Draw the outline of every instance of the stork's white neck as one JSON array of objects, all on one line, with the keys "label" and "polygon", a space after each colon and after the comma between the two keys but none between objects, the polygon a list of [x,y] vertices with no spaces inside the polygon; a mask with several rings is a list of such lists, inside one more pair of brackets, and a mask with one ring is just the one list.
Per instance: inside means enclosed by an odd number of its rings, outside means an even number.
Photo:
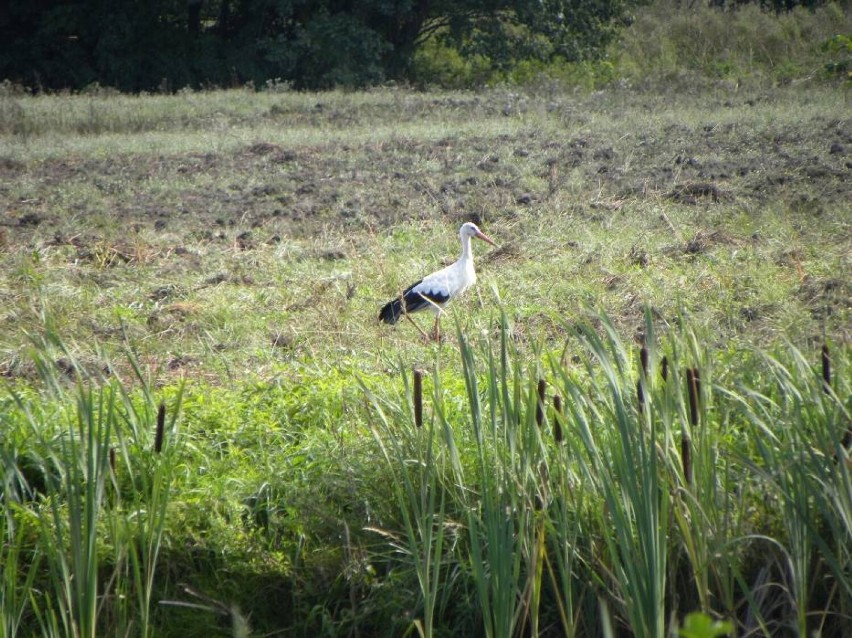
[{"label": "stork's white neck", "polygon": [[468,261],[472,259],[471,237],[468,235],[462,235],[461,240],[462,252],[459,261]]}]

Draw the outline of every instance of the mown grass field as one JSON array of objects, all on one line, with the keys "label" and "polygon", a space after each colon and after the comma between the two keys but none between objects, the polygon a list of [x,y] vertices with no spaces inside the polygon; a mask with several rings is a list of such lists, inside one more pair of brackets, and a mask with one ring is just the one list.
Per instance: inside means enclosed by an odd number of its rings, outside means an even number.
[{"label": "mown grass field", "polygon": [[78,342],[82,359],[96,360],[95,343],[112,354],[125,345],[173,374],[219,379],[250,374],[269,375],[289,361],[352,361],[373,366],[389,348],[412,357],[424,350],[407,330],[387,331],[372,322],[377,307],[414,278],[457,255],[457,225],[471,218],[499,240],[500,251],[479,251],[480,293],[463,303],[455,316],[476,326],[488,325],[493,287],[508,305],[519,336],[559,339],[562,320],[576,320],[580,306],[590,301],[627,326],[637,325],[643,303],[651,303],[668,322],[682,303],[701,326],[713,326],[720,338],[767,343],[787,334],[811,340],[846,337],[849,127],[846,96],[836,89],[787,89],[744,95],[723,92],[682,97],[607,91],[586,97],[552,94],[421,94],[389,90],[358,94],[291,95],[239,92],[153,97],[79,96],[5,100],[12,124],[3,142],[4,254],[2,369],[11,378],[27,374],[22,334],[44,316]]},{"label": "mown grass field", "polygon": [[[849,635],[852,610],[852,490],[849,473],[849,384],[852,128],[845,90],[818,84],[747,88],[724,83],[682,94],[611,88],[588,94],[556,88],[421,93],[401,89],[303,94],[237,90],[163,95],[0,96],[0,373],[3,377],[3,635],[224,635],[668,635],[691,621],[695,637],[715,635],[689,612],[730,623],[735,635]],[[500,247],[475,246],[479,285],[446,313],[442,344],[425,343],[411,325],[378,325],[378,307],[425,273],[456,258],[460,223],[477,221]],[[413,425],[412,369],[425,369],[425,425]],[[161,452],[156,453],[159,405],[165,406]],[[830,390],[823,385],[822,347],[828,350]],[[691,404],[686,369],[699,370]],[[639,348],[646,344],[649,372],[640,373]]]}]

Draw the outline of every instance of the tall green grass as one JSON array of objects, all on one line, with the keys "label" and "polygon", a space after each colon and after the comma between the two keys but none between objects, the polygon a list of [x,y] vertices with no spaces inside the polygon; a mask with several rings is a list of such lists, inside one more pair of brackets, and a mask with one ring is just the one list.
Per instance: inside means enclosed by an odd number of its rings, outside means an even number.
[{"label": "tall green grass", "polygon": [[[1,599],[5,610],[4,635],[13,636],[37,626],[41,635],[50,636],[155,635],[152,619],[154,580],[164,531],[177,443],[175,424],[177,408],[167,425],[164,405],[157,411],[152,394],[138,366],[132,383],[124,384],[87,371],[54,334],[36,340],[33,358],[46,394],[38,397],[11,387],[4,412],[3,457],[7,480],[3,485],[5,565]],[[168,435],[168,443],[156,450],[153,439]],[[63,355],[65,374],[56,366],[57,355]],[[30,454],[22,455],[17,451],[26,443]]]},{"label": "tall green grass", "polygon": [[[16,519],[21,510],[12,504],[7,504],[0,526],[3,541],[0,545],[0,559],[3,565],[2,584],[0,584],[0,637],[9,638],[20,635],[26,626],[25,617],[29,608],[29,596],[40,567],[41,557],[39,553],[27,549],[26,529],[24,525],[18,523]],[[9,478],[11,468],[4,457],[4,475]],[[4,494],[11,487],[8,479],[4,486]]]},{"label": "tall green grass", "polygon": [[[707,623],[691,616],[683,635],[723,635],[731,625],[710,623],[713,618],[728,619],[744,632],[770,636],[787,627],[802,635],[816,630],[836,636],[849,628],[849,452],[841,443],[848,424],[848,381],[835,377],[835,388],[826,393],[812,363],[793,350],[788,357],[766,360],[766,389],[730,388],[715,376],[719,365],[701,337],[683,325],[658,336],[650,312],[645,317],[643,364],[604,315],[579,326],[565,353],[543,352],[529,360],[514,350],[505,316],[497,341],[458,334],[467,408],[461,413],[449,407],[436,370],[429,428],[416,429],[409,401],[396,404],[372,398],[379,421],[372,431],[388,466],[400,482],[395,494],[405,525],[401,565],[410,564],[420,580],[423,626],[432,627],[437,583],[469,599],[487,636],[545,635],[544,627],[558,626],[564,635],[608,634],[623,626],[633,635],[663,637],[677,631],[693,611],[701,612]],[[448,520],[464,526],[466,543],[445,544]],[[465,578],[452,580],[445,575],[460,569]],[[550,407],[550,395],[559,396],[559,410]]]},{"label": "tall green grass", "polygon": [[[569,398],[567,405],[578,436],[568,438],[581,463],[583,480],[603,498],[604,510],[599,512],[601,526],[605,529],[611,527],[614,533],[604,536],[608,564],[603,574],[622,594],[626,614],[636,635],[662,637],[665,633],[666,615],[664,601],[667,578],[667,522],[671,496],[664,488],[662,469],[673,433],[665,431],[651,415],[650,408],[638,412],[633,396],[633,375],[626,366],[630,360],[610,324],[604,323],[606,330],[604,340],[586,326],[582,331],[582,339],[593,355],[588,364],[600,366],[601,374],[589,392],[568,377],[563,378],[563,388]],[[645,394],[653,397],[653,387],[645,386]]]},{"label": "tall green grass", "polygon": [[[390,409],[397,414],[412,414],[412,419],[406,423],[400,436],[395,429],[398,423],[390,424],[382,405],[383,401],[365,386],[365,390],[375,408],[378,419],[372,422],[371,429],[384,458],[394,475],[393,489],[404,525],[404,535],[400,538],[390,534],[389,541],[411,563],[415,572],[421,600],[422,616],[413,622],[421,638],[432,638],[435,634],[434,621],[440,593],[446,579],[444,549],[447,538],[445,511],[446,497],[444,479],[448,455],[435,453],[437,447],[435,420],[431,418],[425,429],[421,421],[414,417],[415,411],[422,409],[422,395],[418,383],[414,385],[419,390],[413,394],[405,376],[406,406],[390,405]],[[385,535],[384,530],[375,530]]]},{"label": "tall green grass", "polygon": [[[830,381],[821,371],[818,359],[792,347],[774,352],[721,352],[684,318],[669,326],[647,312],[638,343],[626,343],[607,316],[593,313],[577,325],[564,325],[564,348],[517,347],[510,318],[500,315],[491,333],[457,331],[458,347],[436,347],[431,372],[414,389],[406,369],[399,390],[366,376],[359,389],[367,404],[340,412],[317,433],[307,421],[282,436],[245,422],[229,436],[212,421],[199,422],[194,446],[203,447],[202,430],[223,448],[205,459],[203,472],[188,486],[174,480],[190,455],[176,429],[181,390],[155,391],[139,368],[125,382],[86,370],[55,337],[39,340],[33,352],[42,386],[8,385],[2,398],[3,532],[1,592],[3,636],[151,636],[167,634],[177,615],[209,610],[239,621],[230,631],[249,636],[248,620],[262,619],[268,599],[258,591],[231,605],[232,588],[257,582],[251,574],[263,559],[281,563],[273,581],[288,594],[289,625],[263,625],[262,633],[279,631],[374,635],[391,625],[425,637],[476,632],[495,637],[566,635],[686,636],[812,634],[843,636],[850,630],[852,507],[848,439],[850,401],[848,347],[830,344]],[[243,418],[265,419],[263,411],[296,407],[291,396],[256,387]],[[218,490],[268,496],[246,502],[241,516],[218,518],[215,509],[226,507]],[[224,534],[216,525],[234,529],[216,559],[193,533]],[[253,449],[252,463],[269,464],[255,476],[236,476],[242,443]],[[185,570],[178,584],[161,563],[164,544]],[[277,458],[266,459],[258,448],[272,444]],[[263,543],[263,552],[235,547]],[[198,596],[203,605],[177,599]]]},{"label": "tall green grass", "polygon": [[[810,603],[815,597],[837,602],[839,613],[848,616],[852,597],[852,576],[849,546],[852,539],[852,508],[849,454],[843,442],[850,424],[848,387],[840,386],[840,395],[825,381],[798,349],[790,345],[784,359],[767,355],[765,361],[772,383],[763,393],[751,388],[742,388],[733,396],[743,404],[743,411],[748,419],[755,455],[743,461],[759,479],[779,509],[784,532],[784,541],[780,546],[785,576],[781,593],[795,612],[793,626],[798,635],[805,635],[814,625],[820,628],[830,620],[825,612],[812,610]],[[844,395],[846,405],[839,399]]]}]

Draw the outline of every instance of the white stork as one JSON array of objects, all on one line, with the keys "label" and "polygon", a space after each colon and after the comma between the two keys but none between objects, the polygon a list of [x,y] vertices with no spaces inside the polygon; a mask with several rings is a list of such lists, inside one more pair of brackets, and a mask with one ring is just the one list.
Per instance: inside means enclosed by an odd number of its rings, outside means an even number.
[{"label": "white stork", "polygon": [[409,314],[430,308],[435,314],[435,320],[432,338],[439,341],[439,320],[445,305],[451,300],[472,286],[476,281],[476,276],[471,247],[471,238],[475,237],[495,246],[497,245],[473,223],[468,222],[462,225],[459,232],[462,250],[460,258],[454,263],[425,277],[408,288],[398,297],[384,305],[379,314],[379,320],[389,324],[395,324],[402,315],[408,318],[424,336],[429,337],[411,318]]}]

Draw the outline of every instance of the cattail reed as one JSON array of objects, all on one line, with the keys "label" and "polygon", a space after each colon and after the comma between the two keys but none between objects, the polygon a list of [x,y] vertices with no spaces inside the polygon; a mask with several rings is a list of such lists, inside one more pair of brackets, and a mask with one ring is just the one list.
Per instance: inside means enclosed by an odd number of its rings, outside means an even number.
[{"label": "cattail reed", "polygon": [[668,361],[667,356],[664,356],[661,361],[661,376],[664,381],[666,381],[668,376]]},{"label": "cattail reed", "polygon": [[414,381],[413,385],[414,399],[414,418],[416,427],[422,427],[423,419],[422,379],[423,374],[421,370],[415,369],[413,373],[413,377]]},{"label": "cattail reed", "polygon": [[556,394],[553,398],[554,415],[553,424],[553,433],[555,441],[559,443],[563,441],[563,433],[561,425],[562,409],[562,400],[560,395]]},{"label": "cattail reed", "polygon": [[686,373],[687,387],[689,399],[690,411],[690,422],[692,426],[698,426],[699,412],[700,380],[698,368],[687,368]]},{"label": "cattail reed", "polygon": [[648,353],[647,348],[643,346],[640,350],[640,377],[637,381],[636,387],[637,395],[637,399],[641,409],[645,401],[644,395],[643,382],[647,375],[648,361]]},{"label": "cattail reed", "polygon": [[538,381],[537,392],[538,398],[536,410],[536,422],[539,427],[541,427],[544,421],[544,406],[546,387],[546,382],[543,378]]},{"label": "cattail reed", "polygon": [[682,435],[681,446],[682,468],[687,486],[692,484],[692,469],[691,446],[691,442],[688,434],[684,431]]},{"label": "cattail reed", "polygon": [[166,408],[164,403],[160,403],[158,410],[156,428],[156,433],[154,447],[154,451],[159,454],[162,450],[164,435],[165,424]]}]

